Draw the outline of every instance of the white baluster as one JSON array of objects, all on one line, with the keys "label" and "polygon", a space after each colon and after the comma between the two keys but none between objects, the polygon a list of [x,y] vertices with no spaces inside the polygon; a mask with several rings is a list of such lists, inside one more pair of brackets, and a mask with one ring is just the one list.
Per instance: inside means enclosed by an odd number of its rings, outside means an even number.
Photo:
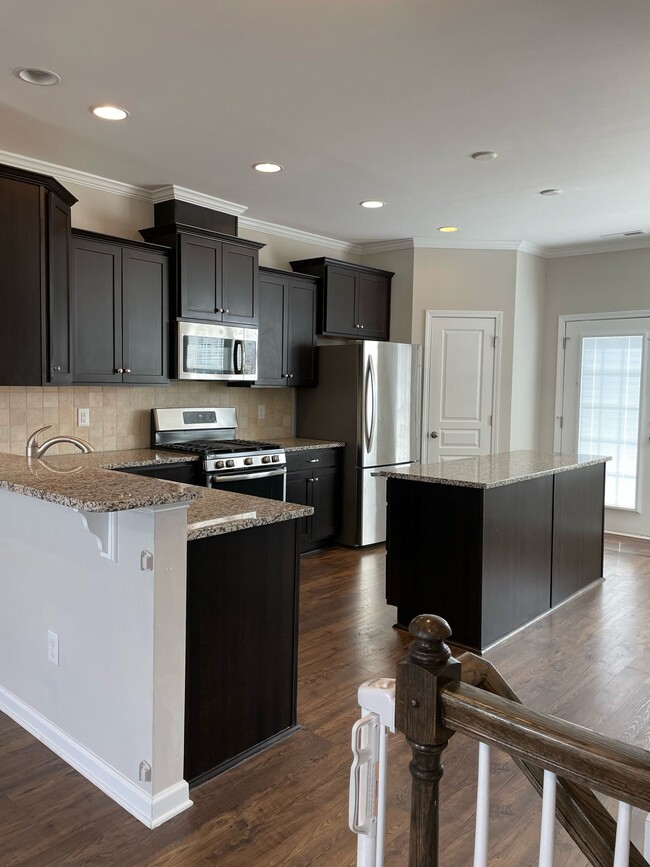
[{"label": "white baluster", "polygon": [[557,778],[555,774],[545,769],[544,777],[540,844],[539,867],[553,867],[556,794],[556,788]]},{"label": "white baluster", "polygon": [[477,800],[474,857],[473,867],[488,867],[488,840],[490,769],[490,748],[487,744],[479,743]]},{"label": "white baluster", "polygon": [[650,862],[650,814],[649,813],[646,818],[645,829],[644,857]]},{"label": "white baluster", "polygon": [[617,823],[614,862],[613,867],[628,867],[629,863],[631,806],[621,801],[619,805]]}]

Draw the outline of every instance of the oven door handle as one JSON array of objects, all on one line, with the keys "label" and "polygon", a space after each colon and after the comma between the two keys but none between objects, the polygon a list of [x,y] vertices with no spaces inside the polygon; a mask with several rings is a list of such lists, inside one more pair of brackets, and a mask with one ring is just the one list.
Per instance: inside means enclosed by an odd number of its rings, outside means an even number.
[{"label": "oven door handle", "polygon": [[251,473],[245,473],[233,475],[214,473],[208,473],[208,479],[220,482],[249,480],[265,478],[281,475],[285,475],[287,471],[285,467],[280,468],[267,471]]}]

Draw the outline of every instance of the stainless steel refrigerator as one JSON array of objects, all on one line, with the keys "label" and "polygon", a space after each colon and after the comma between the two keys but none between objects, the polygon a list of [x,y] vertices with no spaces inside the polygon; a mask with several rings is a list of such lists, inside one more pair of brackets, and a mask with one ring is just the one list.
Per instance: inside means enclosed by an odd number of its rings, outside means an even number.
[{"label": "stainless steel refrigerator", "polygon": [[378,469],[409,464],[420,460],[420,401],[421,355],[419,345],[365,341],[359,343],[318,347],[318,386],[314,389],[300,389],[297,405],[297,436],[331,438],[345,442],[342,543],[351,546],[363,546],[386,541],[386,479],[376,476]]}]

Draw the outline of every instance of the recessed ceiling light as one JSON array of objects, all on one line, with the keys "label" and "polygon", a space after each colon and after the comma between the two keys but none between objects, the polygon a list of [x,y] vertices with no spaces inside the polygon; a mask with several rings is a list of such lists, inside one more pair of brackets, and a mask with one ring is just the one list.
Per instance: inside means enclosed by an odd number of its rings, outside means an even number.
[{"label": "recessed ceiling light", "polygon": [[459,231],[459,227],[451,226],[441,226],[443,227],[438,227],[437,231],[444,233],[454,233],[458,231]]},{"label": "recessed ceiling light", "polygon": [[279,172],[283,170],[282,166],[278,164],[267,162],[259,162],[261,163],[256,163],[252,166],[256,171],[264,173],[275,173]]},{"label": "recessed ceiling light", "polygon": [[112,105],[99,105],[91,108],[91,112],[96,116],[102,119],[115,121],[116,120],[122,120],[127,118],[130,116],[128,111],[120,107]]},{"label": "recessed ceiling light", "polygon": [[471,158],[477,161],[490,161],[496,159],[498,155],[495,151],[478,151],[471,154]]},{"label": "recessed ceiling light", "polygon": [[377,200],[365,200],[360,202],[360,205],[365,208],[371,209],[375,209],[380,208],[385,206],[385,202]]},{"label": "recessed ceiling light", "polygon": [[51,86],[59,84],[62,81],[59,75],[49,70],[37,68],[23,67],[14,70],[15,75],[24,82],[41,86]]},{"label": "recessed ceiling light", "polygon": [[539,194],[543,196],[550,197],[559,195],[564,191],[550,188],[539,191]]}]

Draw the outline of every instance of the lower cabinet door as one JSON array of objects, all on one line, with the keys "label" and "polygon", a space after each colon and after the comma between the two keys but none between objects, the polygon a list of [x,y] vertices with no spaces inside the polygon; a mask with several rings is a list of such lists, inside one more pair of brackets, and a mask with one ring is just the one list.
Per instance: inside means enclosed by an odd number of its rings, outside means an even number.
[{"label": "lower cabinet door", "polygon": [[339,500],[340,471],[336,468],[321,468],[313,472],[312,491],[312,504],[314,511],[312,518],[312,541],[315,542],[326,539],[334,535],[338,529],[337,520],[337,504]]},{"label": "lower cabinet door", "polygon": [[[310,496],[310,489],[312,486],[310,470],[300,472],[287,473],[286,493],[286,501],[302,505],[311,505]],[[299,547],[301,552],[309,549],[309,545],[311,537],[311,526],[312,518],[308,517],[299,519],[298,523]]]}]

